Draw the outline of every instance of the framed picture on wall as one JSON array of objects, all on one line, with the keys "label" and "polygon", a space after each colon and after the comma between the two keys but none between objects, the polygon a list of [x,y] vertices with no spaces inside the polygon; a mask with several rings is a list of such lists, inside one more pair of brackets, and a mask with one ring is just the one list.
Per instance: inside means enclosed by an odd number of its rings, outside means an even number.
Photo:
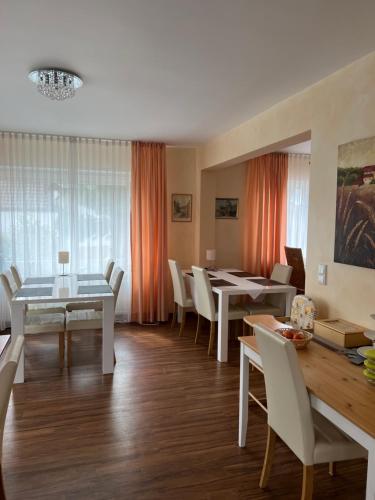
[{"label": "framed picture on wall", "polygon": [[215,215],[216,219],[238,219],[238,208],[239,202],[238,198],[216,198],[215,207]]},{"label": "framed picture on wall", "polygon": [[172,194],[172,222],[192,222],[192,194]]},{"label": "framed picture on wall", "polygon": [[375,136],[340,145],[338,151],[336,215],[334,262],[368,268],[375,269]]}]

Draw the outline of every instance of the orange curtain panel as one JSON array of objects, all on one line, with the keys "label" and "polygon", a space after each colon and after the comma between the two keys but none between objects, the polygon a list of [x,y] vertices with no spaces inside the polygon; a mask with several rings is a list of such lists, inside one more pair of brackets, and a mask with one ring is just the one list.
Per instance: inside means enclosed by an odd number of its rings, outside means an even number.
[{"label": "orange curtain panel", "polygon": [[167,320],[167,216],[166,193],[166,149],[165,144],[132,142],[132,151],[131,247],[132,261],[132,320],[141,323],[161,321]]},{"label": "orange curtain panel", "polygon": [[270,276],[275,263],[285,261],[284,248],[286,237],[286,207],[287,185],[288,155],[283,153],[272,153],[255,158],[249,161],[247,176],[247,190],[245,220],[246,220],[245,231],[244,263],[245,269],[263,276]]}]

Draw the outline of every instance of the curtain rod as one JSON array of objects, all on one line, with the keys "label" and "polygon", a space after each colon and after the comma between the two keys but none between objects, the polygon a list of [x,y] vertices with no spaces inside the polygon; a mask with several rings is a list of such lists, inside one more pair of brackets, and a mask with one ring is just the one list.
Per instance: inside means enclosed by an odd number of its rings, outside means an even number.
[{"label": "curtain rod", "polygon": [[117,141],[129,144],[133,141],[127,139],[111,138],[90,137],[84,136],[77,136],[60,134],[42,133],[34,132],[14,131],[0,130],[0,134],[4,134],[25,135],[29,136],[52,137],[62,137],[71,140],[77,139],[92,140],[98,140],[108,142],[113,142]]}]

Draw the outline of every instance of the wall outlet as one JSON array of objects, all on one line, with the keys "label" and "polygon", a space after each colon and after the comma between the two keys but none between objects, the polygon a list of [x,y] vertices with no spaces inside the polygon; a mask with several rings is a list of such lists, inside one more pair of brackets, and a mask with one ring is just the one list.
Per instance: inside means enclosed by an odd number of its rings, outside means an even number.
[{"label": "wall outlet", "polygon": [[327,283],[327,265],[325,264],[319,264],[318,269],[318,283],[322,285],[326,285]]}]

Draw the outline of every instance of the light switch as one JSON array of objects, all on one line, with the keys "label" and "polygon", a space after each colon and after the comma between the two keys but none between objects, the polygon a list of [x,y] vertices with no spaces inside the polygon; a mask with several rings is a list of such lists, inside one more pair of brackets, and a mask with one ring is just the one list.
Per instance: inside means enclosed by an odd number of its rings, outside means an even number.
[{"label": "light switch", "polygon": [[326,285],[327,283],[327,265],[325,264],[319,264],[318,269],[318,283],[322,285]]}]

